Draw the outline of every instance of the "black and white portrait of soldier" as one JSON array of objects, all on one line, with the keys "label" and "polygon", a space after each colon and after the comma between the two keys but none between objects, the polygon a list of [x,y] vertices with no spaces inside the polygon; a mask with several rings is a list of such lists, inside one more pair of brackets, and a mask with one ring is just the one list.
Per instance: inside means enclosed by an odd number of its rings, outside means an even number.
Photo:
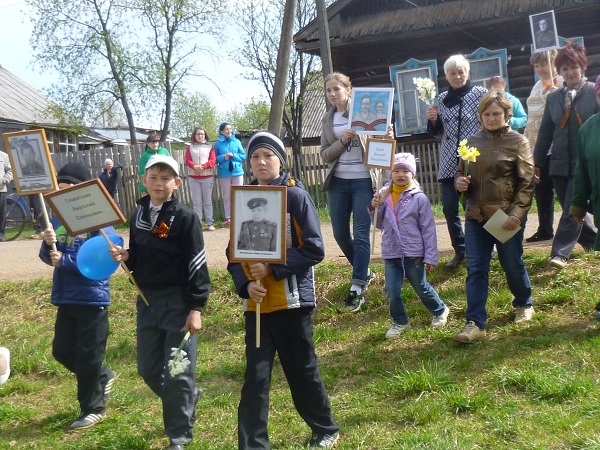
[{"label": "black and white portrait of soldier", "polygon": [[267,198],[257,197],[249,200],[247,203],[250,213],[251,220],[244,221],[241,226],[237,249],[242,250],[267,251],[272,252],[276,251],[277,241],[277,224],[266,219],[267,203]]}]

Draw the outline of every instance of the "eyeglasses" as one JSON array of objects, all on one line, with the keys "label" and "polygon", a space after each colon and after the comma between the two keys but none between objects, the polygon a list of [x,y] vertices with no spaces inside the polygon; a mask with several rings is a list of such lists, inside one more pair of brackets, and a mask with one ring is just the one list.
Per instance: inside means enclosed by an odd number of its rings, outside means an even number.
[{"label": "eyeglasses", "polygon": [[160,143],[160,140],[152,140],[150,141],[148,142],[150,143]]}]

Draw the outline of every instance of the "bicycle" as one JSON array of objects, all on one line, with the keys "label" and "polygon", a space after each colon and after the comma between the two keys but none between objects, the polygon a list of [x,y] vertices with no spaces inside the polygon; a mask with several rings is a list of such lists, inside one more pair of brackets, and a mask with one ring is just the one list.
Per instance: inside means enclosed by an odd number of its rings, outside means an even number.
[{"label": "bicycle", "polygon": [[[10,241],[17,239],[23,232],[28,225],[31,225],[36,232],[44,228],[44,224],[43,211],[36,216],[34,210],[30,205],[27,195],[22,195],[15,193],[7,195],[5,240]],[[48,207],[44,203],[44,207]]]}]

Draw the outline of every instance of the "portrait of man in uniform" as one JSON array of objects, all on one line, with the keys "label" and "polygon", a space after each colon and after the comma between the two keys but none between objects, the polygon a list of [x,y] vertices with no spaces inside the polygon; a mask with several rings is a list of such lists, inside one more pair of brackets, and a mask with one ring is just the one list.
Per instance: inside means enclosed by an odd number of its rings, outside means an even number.
[{"label": "portrait of man in uniform", "polygon": [[19,149],[20,155],[22,161],[21,165],[22,175],[25,176],[37,176],[45,174],[44,165],[39,161],[40,157],[39,154],[29,142],[24,142]]},{"label": "portrait of man in uniform", "polygon": [[278,233],[277,224],[266,219],[267,206],[268,202],[266,198],[257,197],[249,200],[247,204],[250,214],[251,220],[244,221],[241,226],[237,248],[240,250],[265,251],[272,252],[276,251]]},{"label": "portrait of man in uniform", "polygon": [[553,11],[547,12],[530,16],[530,19],[532,35],[535,51],[550,49],[558,47],[558,37],[556,32],[556,28]]}]

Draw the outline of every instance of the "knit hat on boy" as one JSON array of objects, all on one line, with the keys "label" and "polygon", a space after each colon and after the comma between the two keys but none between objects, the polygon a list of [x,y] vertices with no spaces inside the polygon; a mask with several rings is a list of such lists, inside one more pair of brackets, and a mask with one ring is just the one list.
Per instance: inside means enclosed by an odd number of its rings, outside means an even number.
[{"label": "knit hat on boy", "polygon": [[148,160],[144,169],[146,171],[151,167],[157,164],[164,164],[170,167],[174,171],[176,176],[179,176],[179,165],[173,157],[165,155],[156,154],[151,156]]},{"label": "knit hat on boy", "polygon": [[92,178],[90,170],[85,166],[78,162],[69,162],[58,171],[57,177],[57,183],[76,184],[90,180]]},{"label": "knit hat on boy", "polygon": [[408,153],[397,153],[394,157],[394,169],[400,169],[400,168],[408,170],[414,175],[416,175],[416,159],[412,154]]},{"label": "knit hat on boy", "polygon": [[282,166],[286,164],[286,151],[283,143],[277,136],[270,132],[266,131],[260,131],[253,135],[248,143],[248,158],[250,158],[253,152],[257,149],[263,147],[270,149],[277,155],[281,162]]}]

